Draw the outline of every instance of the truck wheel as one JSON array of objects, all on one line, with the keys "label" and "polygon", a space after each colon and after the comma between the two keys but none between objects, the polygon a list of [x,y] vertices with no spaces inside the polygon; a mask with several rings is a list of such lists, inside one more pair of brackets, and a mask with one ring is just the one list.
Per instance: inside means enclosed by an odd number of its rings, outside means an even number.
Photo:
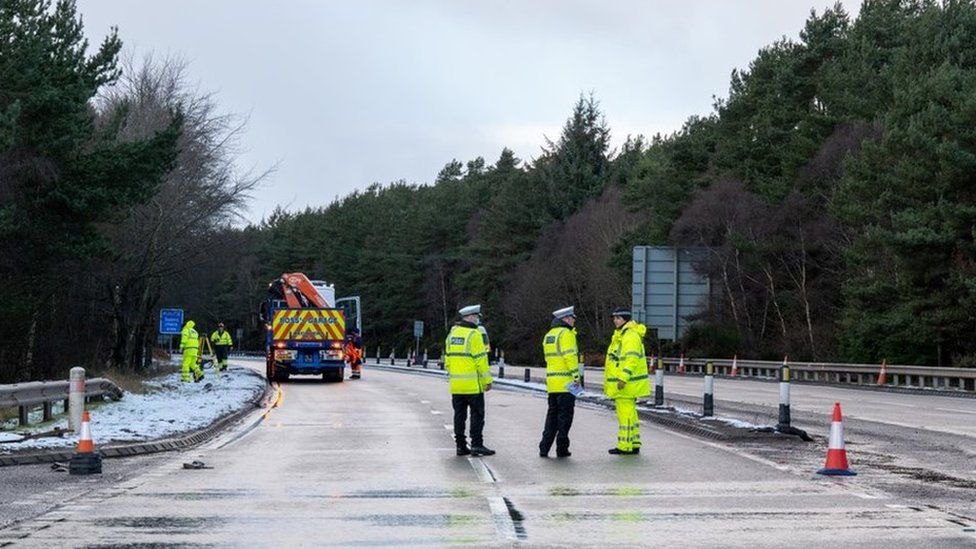
[{"label": "truck wheel", "polygon": [[335,369],[323,372],[323,381],[342,382],[344,379],[344,368]]}]

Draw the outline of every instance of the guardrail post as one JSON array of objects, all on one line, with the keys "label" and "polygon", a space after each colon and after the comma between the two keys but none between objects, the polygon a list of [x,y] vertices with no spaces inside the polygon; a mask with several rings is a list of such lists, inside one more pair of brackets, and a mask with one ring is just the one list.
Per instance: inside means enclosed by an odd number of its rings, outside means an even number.
[{"label": "guardrail post", "polygon": [[18,426],[25,426],[29,425],[29,406],[23,405],[18,407]]},{"label": "guardrail post", "polygon": [[80,432],[85,402],[85,369],[81,367],[72,367],[69,373],[69,429],[76,433]]},{"label": "guardrail post", "polygon": [[424,369],[428,367],[428,362],[429,354],[428,356],[428,351],[425,347],[423,358]]},{"label": "guardrail post", "polygon": [[379,346],[378,345],[375,360],[376,360],[376,364],[380,364],[381,358],[381,347]]},{"label": "guardrail post", "polygon": [[664,406],[664,368],[663,359],[658,359],[656,367],[654,370],[655,381],[654,398],[654,406]]},{"label": "guardrail post", "polygon": [[53,404],[51,401],[43,402],[43,421],[50,421],[53,417]]},{"label": "guardrail post", "polygon": [[391,366],[395,365],[395,349],[393,350],[391,350],[390,360],[390,364]]},{"label": "guardrail post", "polygon": [[505,371],[504,364],[499,364],[498,367],[498,376],[500,379],[504,379],[505,375]]},{"label": "guardrail post", "polygon": [[524,373],[524,380],[525,382],[529,382],[531,381],[530,368],[525,368]]},{"label": "guardrail post", "polygon": [[708,361],[705,367],[705,387],[703,401],[703,410],[702,417],[708,417],[713,416],[713,394],[714,372],[714,366],[712,362]]},{"label": "guardrail post", "polygon": [[779,387],[780,391],[779,414],[779,419],[777,427],[778,431],[784,431],[790,428],[791,421],[790,412],[790,390],[791,372],[789,367],[785,364],[780,368],[779,375]]}]

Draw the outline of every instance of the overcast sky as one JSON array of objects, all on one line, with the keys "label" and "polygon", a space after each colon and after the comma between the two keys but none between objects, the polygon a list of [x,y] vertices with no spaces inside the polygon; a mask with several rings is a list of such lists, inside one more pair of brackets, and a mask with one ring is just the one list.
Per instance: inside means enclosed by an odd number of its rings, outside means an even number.
[{"label": "overcast sky", "polygon": [[[216,92],[222,109],[250,116],[239,167],[261,170],[278,164],[275,175],[256,193],[247,217],[257,222],[279,204],[291,209],[328,204],[332,199],[375,182],[431,182],[446,162],[483,156],[490,165],[506,145],[526,160],[538,156],[544,134],[555,139],[581,92],[595,92],[618,145],[628,135],[674,132],[689,115],[710,113],[714,96],[726,96],[731,69],[746,67],[760,48],[783,36],[796,37],[812,8],[820,12],[835,0],[716,0],[656,1],[522,0],[500,1],[428,0],[285,1],[229,0],[77,0],[91,43],[98,44],[112,25],[117,26],[129,54],[178,54],[190,62],[190,74],[203,90]],[[860,0],[842,2],[854,17]]]}]

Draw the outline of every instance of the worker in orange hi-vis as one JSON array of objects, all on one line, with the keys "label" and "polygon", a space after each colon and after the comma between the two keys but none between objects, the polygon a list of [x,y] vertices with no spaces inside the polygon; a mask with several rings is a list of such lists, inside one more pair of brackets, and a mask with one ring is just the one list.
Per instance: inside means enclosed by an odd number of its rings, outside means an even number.
[{"label": "worker in orange hi-vis", "polygon": [[346,362],[349,363],[351,371],[350,379],[360,379],[361,375],[363,347],[362,339],[357,328],[352,328],[347,333],[345,337],[344,353]]}]

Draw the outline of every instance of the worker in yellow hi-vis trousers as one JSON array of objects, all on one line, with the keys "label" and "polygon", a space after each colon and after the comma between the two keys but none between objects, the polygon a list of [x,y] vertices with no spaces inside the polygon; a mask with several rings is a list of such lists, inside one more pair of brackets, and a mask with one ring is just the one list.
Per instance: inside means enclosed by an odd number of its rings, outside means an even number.
[{"label": "worker in yellow hi-vis trousers", "polygon": [[606,354],[604,390],[607,396],[614,400],[618,419],[618,430],[617,445],[608,451],[612,455],[638,455],[642,444],[639,429],[639,420],[636,408],[636,399],[650,395],[650,386],[643,342],[643,338],[646,333],[646,326],[634,321],[628,308],[616,308],[611,315],[616,328]]},{"label": "worker in yellow hi-vis trousers", "polygon": [[182,382],[190,382],[190,373],[193,372],[193,381],[198,382],[202,380],[204,376],[202,371],[197,362],[200,342],[199,334],[195,329],[195,322],[189,319],[185,324],[181,332],[180,349],[183,354],[182,361]]}]

